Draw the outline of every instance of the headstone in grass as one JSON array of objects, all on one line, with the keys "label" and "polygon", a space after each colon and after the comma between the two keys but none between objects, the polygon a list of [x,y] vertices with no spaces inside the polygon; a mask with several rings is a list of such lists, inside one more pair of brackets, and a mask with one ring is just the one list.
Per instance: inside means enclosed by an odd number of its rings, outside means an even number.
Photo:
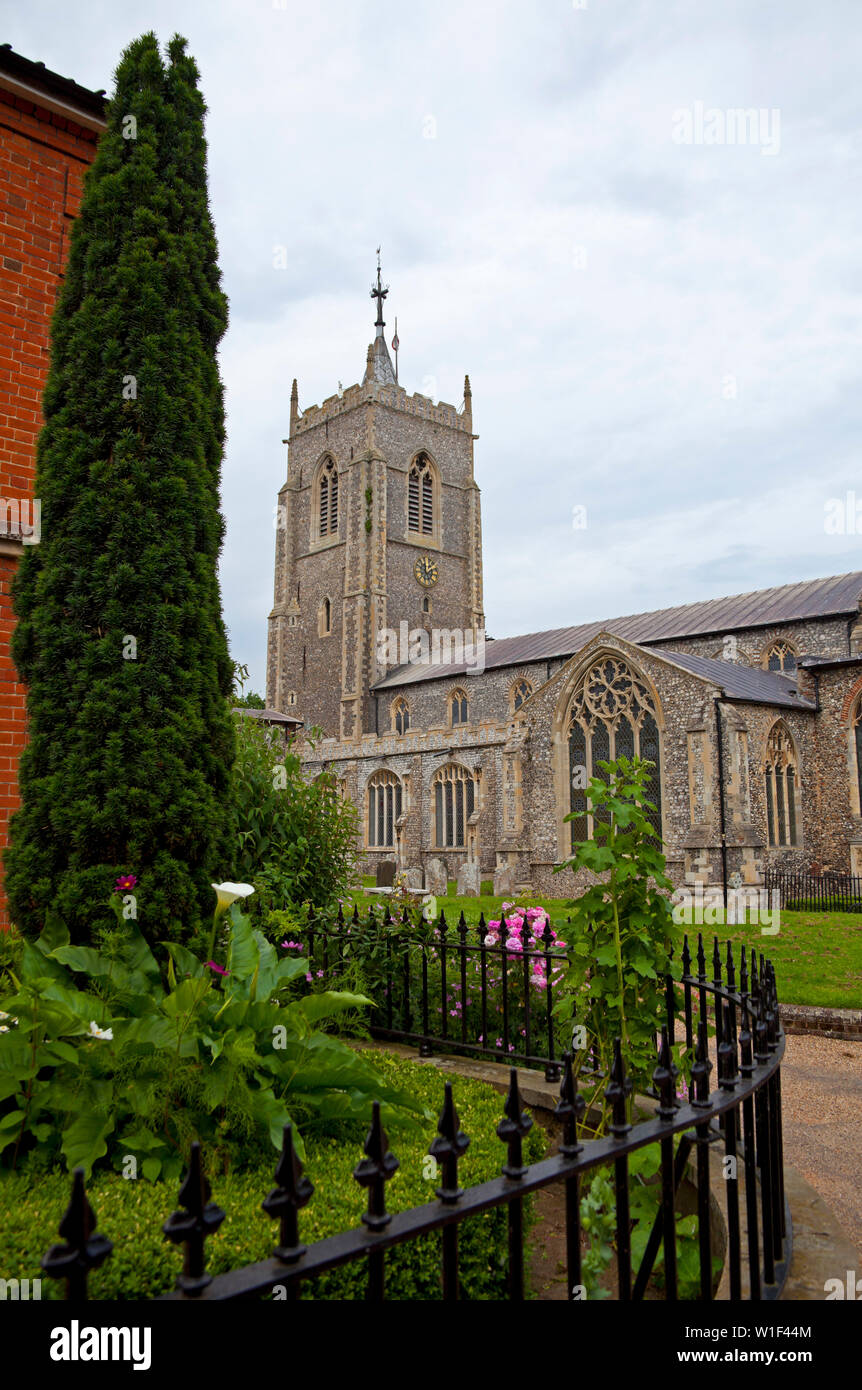
[{"label": "headstone in grass", "polygon": [[445,864],[438,858],[430,858],[425,865],[425,887],[428,894],[436,896],[446,897],[448,892],[448,878]]},{"label": "headstone in grass", "polygon": [[493,893],[495,897],[512,897],[515,892],[515,868],[509,864],[500,864],[495,867],[493,882]]},{"label": "headstone in grass", "polygon": [[457,879],[457,896],[462,897],[480,896],[481,890],[481,872],[479,863],[475,861],[466,861],[459,868]]},{"label": "headstone in grass", "polygon": [[396,869],[396,865],[395,861],[380,861],[376,867],[376,887],[392,888],[394,883]]}]

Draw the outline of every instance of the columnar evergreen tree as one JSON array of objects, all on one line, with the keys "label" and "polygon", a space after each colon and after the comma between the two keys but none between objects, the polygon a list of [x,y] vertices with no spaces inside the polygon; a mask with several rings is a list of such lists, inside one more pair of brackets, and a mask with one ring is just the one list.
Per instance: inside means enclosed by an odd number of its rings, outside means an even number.
[{"label": "columnar evergreen tree", "polygon": [[138,923],[151,940],[184,937],[213,906],[211,878],[226,876],[227,792],[235,741],[229,707],[232,677],[216,567],[223,535],[218,493],[224,438],[223,394],[215,351],[228,321],[207,194],[204,110],[195,63],[175,36],[163,61],[155,36],[148,33],[126,49],[116,73],[116,90],[73,231],[67,272],[53,320],[50,368],[44,396],[45,424],[38,442],[36,493],[42,504],[42,542],[27,549],[15,582],[14,659],[29,688],[29,743],[19,771],[23,807],[13,817],[6,884],[13,919],[26,933],[41,929],[47,909],[55,907],[79,941],[112,916],[106,902],[118,874],[135,874]]}]

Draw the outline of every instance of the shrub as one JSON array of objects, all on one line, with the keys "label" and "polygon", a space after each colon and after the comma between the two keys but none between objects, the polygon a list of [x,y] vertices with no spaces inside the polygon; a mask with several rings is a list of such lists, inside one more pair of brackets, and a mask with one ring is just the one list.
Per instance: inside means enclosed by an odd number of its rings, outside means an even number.
[{"label": "shrub", "polygon": [[[25,547],[14,584],[13,660],[28,689],[29,741],[20,762],[21,808],[12,818],[5,882],[13,920],[31,938],[40,932],[49,909],[59,909],[74,941],[88,941],[99,926],[111,926],[103,885],[121,872],[138,875],[141,930],[148,940],[179,939],[207,916],[213,867],[224,863],[228,775],[233,756],[233,730],[228,703],[232,674],[221,610],[217,565],[223,532],[218,490],[224,439],[223,395],[216,353],[228,319],[207,195],[204,107],[195,66],[179,36],[171,41],[165,61],[150,33],[131,44],[116,70],[116,90],[72,230],[70,255],[54,315],[35,484],[42,510],[41,544]],[[137,122],[136,138],[129,138],[129,116]]]},{"label": "shrub", "polygon": [[237,755],[233,770],[231,790],[234,876],[255,886],[256,894],[253,915],[264,922],[271,910],[308,902],[317,907],[326,907],[345,894],[354,877],[357,821],[354,805],[339,796],[333,775],[326,773],[310,784],[303,778],[301,761],[292,751],[281,747],[280,736],[253,719],[236,715]]},{"label": "shrub", "polygon": [[[115,1243],[114,1255],[90,1277],[91,1298],[150,1298],[170,1289],[182,1263],[181,1252],[162,1238],[161,1224],[176,1204],[176,1192],[163,1182],[128,1181],[109,1173],[96,1175],[88,1188],[101,1231]],[[375,1052],[367,1058],[390,1088],[410,1091],[419,1103],[438,1113],[442,1103],[444,1079],[452,1079],[460,1124],[472,1141],[458,1168],[464,1186],[498,1177],[506,1150],[494,1131],[502,1115],[502,1097],[483,1084],[458,1077],[447,1078],[436,1069]],[[69,1178],[58,1174],[39,1176],[0,1176],[0,1199],[8,1215],[0,1231],[0,1265],[9,1277],[38,1278],[41,1255],[56,1238],[57,1226],[70,1196]],[[277,1226],[259,1207],[272,1184],[272,1165],[213,1179],[213,1198],[227,1213],[222,1227],[207,1243],[208,1269],[216,1274],[269,1256],[277,1237]],[[308,1140],[305,1169],[317,1189],[310,1203],[300,1214],[300,1236],[307,1243],[357,1226],[367,1198],[350,1174],[361,1156],[361,1128],[349,1142],[317,1137]],[[504,1299],[507,1258],[506,1208],[502,1207],[462,1223],[459,1248],[463,1295],[473,1299]],[[386,1255],[386,1292],[389,1299],[440,1299],[439,1238],[437,1234],[406,1243]],[[434,1180],[428,1175],[427,1149],[435,1128],[430,1123],[424,1133],[404,1133],[391,1142],[401,1166],[386,1188],[388,1210],[398,1211],[433,1200]],[[329,1273],[303,1290],[304,1297],[363,1299],[366,1265],[360,1262]],[[536,1162],[545,1152],[544,1134],[536,1124],[525,1140],[525,1161]],[[60,1297],[60,1287],[43,1280],[43,1297]],[[531,1199],[524,1199],[529,1218]]]}]

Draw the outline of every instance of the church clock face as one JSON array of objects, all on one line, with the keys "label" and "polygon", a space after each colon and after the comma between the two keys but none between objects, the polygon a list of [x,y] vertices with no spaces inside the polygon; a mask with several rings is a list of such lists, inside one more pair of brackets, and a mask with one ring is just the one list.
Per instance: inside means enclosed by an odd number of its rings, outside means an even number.
[{"label": "church clock face", "polygon": [[439,569],[437,564],[430,555],[426,554],[417,559],[414,566],[414,574],[419,584],[426,588],[431,588],[439,579]]}]

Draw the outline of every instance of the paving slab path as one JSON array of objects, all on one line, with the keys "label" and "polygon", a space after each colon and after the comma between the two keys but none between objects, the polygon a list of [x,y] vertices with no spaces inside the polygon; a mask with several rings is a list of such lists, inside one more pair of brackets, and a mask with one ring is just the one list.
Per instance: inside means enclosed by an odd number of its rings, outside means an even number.
[{"label": "paving slab path", "polygon": [[785,1164],[796,1169],[823,1199],[842,1224],[848,1240],[856,1247],[862,1272],[862,1043],[799,1035],[787,1037],[785,1058],[781,1072],[784,1155]]}]

